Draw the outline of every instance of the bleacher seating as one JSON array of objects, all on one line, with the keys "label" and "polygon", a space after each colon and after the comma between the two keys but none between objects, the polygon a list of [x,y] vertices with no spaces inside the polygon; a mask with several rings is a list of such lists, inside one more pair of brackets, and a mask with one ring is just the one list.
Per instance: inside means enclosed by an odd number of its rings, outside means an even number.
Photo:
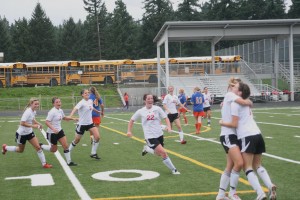
[{"label": "bleacher seating", "polygon": [[[204,87],[208,87],[210,93],[216,97],[224,97],[227,91],[228,84],[228,80],[232,77],[232,73],[227,75],[210,75],[202,76],[180,77],[170,77],[170,85],[173,85],[177,94],[180,88],[184,89],[186,96],[190,97],[193,93],[193,89],[197,86],[201,88],[201,91]],[[251,96],[259,96],[261,95],[257,88],[253,85],[246,75],[242,74],[237,74],[234,76],[240,78],[243,82],[248,84],[250,88],[251,92]]]}]

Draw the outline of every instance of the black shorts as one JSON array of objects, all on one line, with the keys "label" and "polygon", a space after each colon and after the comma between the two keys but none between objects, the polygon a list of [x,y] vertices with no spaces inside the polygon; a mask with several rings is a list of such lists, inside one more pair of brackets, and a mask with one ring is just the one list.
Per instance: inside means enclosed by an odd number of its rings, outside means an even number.
[{"label": "black shorts", "polygon": [[145,139],[146,143],[150,148],[155,149],[160,143],[163,147],[164,145],[164,139],[163,135],[157,138],[155,138]]},{"label": "black shorts", "polygon": [[16,132],[16,137],[15,142],[16,140],[17,144],[21,144],[25,145],[27,140],[29,141],[30,140],[35,137],[36,137],[33,131],[32,133],[31,133],[27,135],[20,135],[20,134]]},{"label": "black shorts", "polygon": [[49,140],[51,144],[56,145],[57,145],[58,140],[63,137],[65,136],[64,131],[62,130],[60,131],[58,131],[60,132],[56,134],[54,133],[48,133],[47,131],[47,136],[48,142]]},{"label": "black shorts", "polygon": [[87,131],[96,126],[92,123],[93,124],[85,125],[79,125],[79,123],[76,127],[76,130],[75,130],[77,134],[83,135],[85,131]]},{"label": "black shorts", "polygon": [[203,108],[204,112],[208,112],[206,111],[211,110],[211,109],[210,105],[209,107],[205,107]]},{"label": "black shorts", "polygon": [[239,139],[239,141],[241,152],[249,153],[254,154],[261,154],[265,152],[266,152],[265,143],[263,138],[261,134],[256,134],[258,135],[254,135]]},{"label": "black shorts", "polygon": [[177,113],[173,113],[175,114],[169,114],[167,115],[170,122],[171,123],[172,123],[177,119],[179,118],[179,114]]},{"label": "black shorts", "polygon": [[228,153],[229,149],[233,147],[237,147],[235,146],[239,147],[239,142],[236,135],[234,134],[230,134],[232,135],[226,135],[220,136],[220,140],[221,144],[223,147],[226,153]]}]

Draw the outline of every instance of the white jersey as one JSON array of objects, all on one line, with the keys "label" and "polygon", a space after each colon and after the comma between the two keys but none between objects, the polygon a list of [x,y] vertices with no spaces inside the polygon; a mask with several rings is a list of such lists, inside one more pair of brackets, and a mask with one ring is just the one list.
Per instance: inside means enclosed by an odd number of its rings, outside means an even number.
[{"label": "white jersey", "polygon": [[[35,118],[36,112],[37,111],[33,111],[31,108],[27,108],[23,114],[21,120],[21,122],[26,122],[26,123],[31,125],[34,123],[32,123]],[[17,131],[18,134],[21,135],[27,135],[33,132],[33,131],[32,127],[27,127],[20,125],[19,126],[19,127]]]},{"label": "white jersey", "polygon": [[92,118],[93,105],[93,101],[90,99],[87,100],[83,99],[74,107],[77,109],[78,109],[79,120],[78,124],[81,125],[89,125],[93,123]]},{"label": "white jersey", "polygon": [[[228,92],[225,96],[223,102],[222,111],[221,109],[222,118],[223,122],[228,122],[228,123],[232,122],[231,107],[231,103],[235,101],[236,99],[240,98],[240,97],[232,92]],[[231,128],[223,126],[221,126],[221,136],[225,135],[236,134],[236,130],[235,128]]]},{"label": "white jersey", "polygon": [[253,118],[253,114],[250,107],[248,106],[242,106],[238,104],[235,102],[234,101],[231,105],[231,112],[233,116],[238,116],[239,118],[238,122],[238,126],[236,129],[238,139],[244,138],[248,136],[260,134],[261,132]]},{"label": "white jersey", "polygon": [[204,108],[212,106],[210,105],[211,97],[209,93],[206,93],[208,94],[203,93],[202,93],[204,97],[204,101],[203,106]]},{"label": "white jersey", "polygon": [[[52,126],[57,130],[60,131],[62,130],[61,123],[62,120],[65,116],[63,110],[59,108],[60,109],[58,109],[54,107],[48,112],[48,114],[46,120],[47,121],[51,122]],[[50,133],[54,133],[48,126],[47,132]]]},{"label": "white jersey", "polygon": [[178,113],[176,106],[179,104],[180,104],[180,102],[177,96],[176,95],[172,95],[168,94],[164,97],[163,104],[165,104],[168,109],[170,112],[170,114],[173,114]]},{"label": "white jersey", "polygon": [[131,120],[136,121],[140,118],[141,118],[142,126],[144,134],[145,139],[153,138],[157,138],[164,134],[161,128],[161,119],[165,119],[167,116],[163,110],[159,107],[154,105],[149,109],[148,109],[145,107],[142,108],[135,112],[135,113],[131,118]]}]

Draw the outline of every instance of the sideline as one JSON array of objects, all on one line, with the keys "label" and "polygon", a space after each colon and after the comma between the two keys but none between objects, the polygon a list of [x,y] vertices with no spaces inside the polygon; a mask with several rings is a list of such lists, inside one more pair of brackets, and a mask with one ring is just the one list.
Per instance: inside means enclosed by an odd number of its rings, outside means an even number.
[{"label": "sideline", "polygon": [[[300,161],[296,161],[296,160],[289,159],[274,155],[266,153],[263,153],[263,155],[268,157],[292,163],[299,164],[300,166]],[[214,141],[216,140],[209,139],[194,135],[186,133],[183,134],[194,138],[195,138],[203,140],[210,142],[216,143],[221,145],[219,141]],[[258,122],[256,123],[268,124],[282,126],[284,126],[296,128],[300,128],[300,126],[293,126],[281,124],[270,123],[262,122]],[[107,118],[113,119],[126,122],[128,123],[130,121],[126,120],[105,116]],[[222,119],[220,118],[213,117],[211,118],[218,119]],[[172,132],[179,133],[176,131],[172,130]],[[134,122],[137,124],[141,124],[142,123]]]},{"label": "sideline", "polygon": [[[60,151],[56,151],[54,154],[58,160],[66,174],[73,186],[80,198],[86,200],[91,200],[91,198],[87,193],[86,191],[81,184],[75,175],[70,168],[66,163],[66,162],[63,158],[59,152]],[[41,128],[41,133],[48,143],[49,144],[50,144],[48,140],[47,139],[46,132],[42,129]]]}]

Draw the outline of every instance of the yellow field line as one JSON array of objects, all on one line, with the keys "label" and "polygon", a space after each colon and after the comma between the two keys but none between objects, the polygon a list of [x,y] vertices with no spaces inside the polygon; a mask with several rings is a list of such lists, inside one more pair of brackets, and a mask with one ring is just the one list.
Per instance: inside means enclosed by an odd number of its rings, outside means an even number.
[{"label": "yellow field line", "polygon": [[[96,198],[92,200],[116,200],[133,199],[145,199],[162,198],[166,198],[183,197],[201,196],[205,196],[216,195],[219,193],[217,192],[204,192],[200,193],[191,193],[173,194],[168,194],[156,195],[140,196],[136,196],[120,197],[116,197],[100,198]],[[253,193],[256,191],[252,190],[243,190],[245,191],[241,191],[237,192],[240,194]]]}]

